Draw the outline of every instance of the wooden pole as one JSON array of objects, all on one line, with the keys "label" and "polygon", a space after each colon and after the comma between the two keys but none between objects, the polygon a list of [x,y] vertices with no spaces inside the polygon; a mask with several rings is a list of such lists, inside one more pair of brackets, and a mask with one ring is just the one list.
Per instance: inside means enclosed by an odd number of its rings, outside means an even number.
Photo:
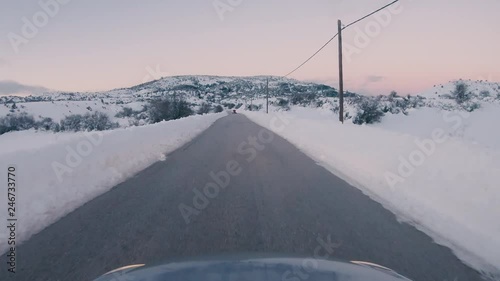
[{"label": "wooden pole", "polygon": [[343,123],[344,123],[344,102],[343,83],[343,63],[342,42],[342,25],[341,20],[338,20],[338,27],[339,49],[339,121]]}]

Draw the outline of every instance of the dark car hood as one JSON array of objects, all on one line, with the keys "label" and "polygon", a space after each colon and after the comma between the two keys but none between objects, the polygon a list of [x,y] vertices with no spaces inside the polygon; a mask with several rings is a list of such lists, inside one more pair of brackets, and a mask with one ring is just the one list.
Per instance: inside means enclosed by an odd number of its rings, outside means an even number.
[{"label": "dark car hood", "polygon": [[115,270],[104,275],[94,281],[168,281],[172,280],[193,281],[247,281],[265,281],[269,280],[288,281],[321,281],[325,280],[332,281],[395,281],[410,280],[389,269],[375,264],[360,262],[343,262],[308,258],[286,257],[271,257],[267,256],[251,257],[233,256],[229,257],[215,257],[174,262],[169,262],[164,264],[147,266],[143,265],[134,265]]}]

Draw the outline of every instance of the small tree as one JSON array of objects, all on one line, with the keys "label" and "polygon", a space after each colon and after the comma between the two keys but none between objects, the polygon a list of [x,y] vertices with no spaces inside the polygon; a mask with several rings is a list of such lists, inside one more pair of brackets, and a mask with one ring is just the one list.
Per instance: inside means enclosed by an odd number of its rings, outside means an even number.
[{"label": "small tree", "polygon": [[354,124],[356,124],[360,125],[365,123],[367,124],[371,124],[380,122],[382,117],[385,115],[383,111],[379,107],[379,105],[375,100],[371,99],[365,99],[359,106],[358,112],[353,121]]},{"label": "small tree", "polygon": [[176,100],[165,99],[161,100],[154,100],[147,106],[148,110],[149,120],[152,123],[157,123],[157,122],[173,120],[189,116],[193,114],[193,110],[191,109],[190,104],[183,100]]},{"label": "small tree", "polygon": [[193,110],[190,105],[189,103],[184,100],[175,100],[172,104],[174,109],[173,112],[174,113],[173,118],[174,120],[182,118],[187,117],[194,114]]},{"label": "small tree", "polygon": [[469,92],[469,86],[466,84],[462,82],[458,82],[455,84],[455,88],[454,90],[451,94],[452,96],[458,104],[462,104],[470,100],[472,94],[473,93]]},{"label": "small tree", "polygon": [[223,107],[221,105],[217,105],[214,110],[216,112],[214,113],[219,113],[224,111]]},{"label": "small tree", "polygon": [[25,112],[18,114],[10,114],[4,117],[0,117],[0,135],[12,131],[18,131],[31,129],[36,127],[36,123],[33,116],[29,115]]},{"label": "small tree", "polygon": [[83,130],[92,131],[102,131],[117,128],[119,124],[111,122],[109,117],[107,114],[100,112],[95,112],[91,114],[89,113],[88,113],[84,115],[82,127],[83,127]]},{"label": "small tree", "polygon": [[151,101],[148,107],[149,119],[151,123],[155,123],[160,122],[166,120],[170,120],[172,115],[172,109],[171,102],[168,98],[164,100],[157,100]]},{"label": "small tree", "polygon": [[79,114],[75,114],[67,116],[60,121],[60,129],[63,131],[80,131],[82,127],[81,123],[82,123],[83,116]]},{"label": "small tree", "polygon": [[202,103],[200,107],[197,112],[199,114],[206,114],[210,112],[211,111],[211,107],[210,104],[206,103]]}]

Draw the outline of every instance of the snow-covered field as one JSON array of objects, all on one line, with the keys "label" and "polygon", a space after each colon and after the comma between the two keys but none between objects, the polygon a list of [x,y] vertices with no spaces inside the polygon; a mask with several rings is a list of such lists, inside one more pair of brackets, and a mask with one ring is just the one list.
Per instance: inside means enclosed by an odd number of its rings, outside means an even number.
[{"label": "snow-covered field", "polygon": [[[482,109],[469,113],[462,111],[442,111],[430,108],[423,108],[412,111],[410,115],[386,115],[380,124],[359,126],[347,122],[342,126],[329,110],[294,108],[288,112],[273,113],[268,115],[261,112],[244,112],[250,119],[284,137],[333,173],[341,177],[373,198],[398,215],[401,220],[410,222],[433,237],[436,242],[450,247],[463,261],[480,270],[500,275],[500,185],[500,132],[493,130],[493,120],[500,120],[500,105],[483,105]],[[286,120],[287,126],[273,126],[277,117]]]},{"label": "snow-covered field", "polygon": [[[4,172],[8,165],[16,165],[17,189],[17,217],[22,223],[17,230],[17,242],[22,242],[68,213],[157,161],[165,159],[165,155],[185,144],[207,128],[218,119],[226,115],[226,113],[191,116],[178,120],[137,127],[100,132],[59,133],[26,131],[8,133],[0,136],[0,157]],[[3,229],[0,233],[0,252],[3,253],[7,248],[7,231]],[[6,221],[6,212],[0,212],[0,220]],[[7,197],[1,196],[3,206],[7,206]],[[6,173],[1,173],[0,180],[6,182]]]}]

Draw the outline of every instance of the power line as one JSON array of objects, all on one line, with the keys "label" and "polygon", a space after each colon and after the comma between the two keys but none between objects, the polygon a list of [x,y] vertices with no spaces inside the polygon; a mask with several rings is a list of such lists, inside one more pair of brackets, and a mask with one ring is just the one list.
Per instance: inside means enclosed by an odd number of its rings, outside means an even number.
[{"label": "power line", "polygon": [[[285,78],[289,76],[294,73],[307,63],[313,58],[320,52],[339,35],[337,33],[329,40],[317,51],[310,57],[304,62],[296,68],[287,74],[282,77]],[[343,30],[349,27],[354,24],[359,22],[376,13],[394,4],[400,0],[396,0],[375,11],[351,23],[342,28],[342,30]]]},{"label": "power line", "polygon": [[377,10],[355,21],[343,27],[342,30],[343,30],[358,22],[359,22],[376,13],[377,13],[382,10],[394,4],[400,0],[396,0],[392,2]]},{"label": "power line", "polygon": [[310,57],[304,62],[292,71],[283,77],[287,77],[295,72],[308,62],[313,58],[320,52],[332,41],[337,37],[338,33],[335,35],[328,41],[317,51]]}]

